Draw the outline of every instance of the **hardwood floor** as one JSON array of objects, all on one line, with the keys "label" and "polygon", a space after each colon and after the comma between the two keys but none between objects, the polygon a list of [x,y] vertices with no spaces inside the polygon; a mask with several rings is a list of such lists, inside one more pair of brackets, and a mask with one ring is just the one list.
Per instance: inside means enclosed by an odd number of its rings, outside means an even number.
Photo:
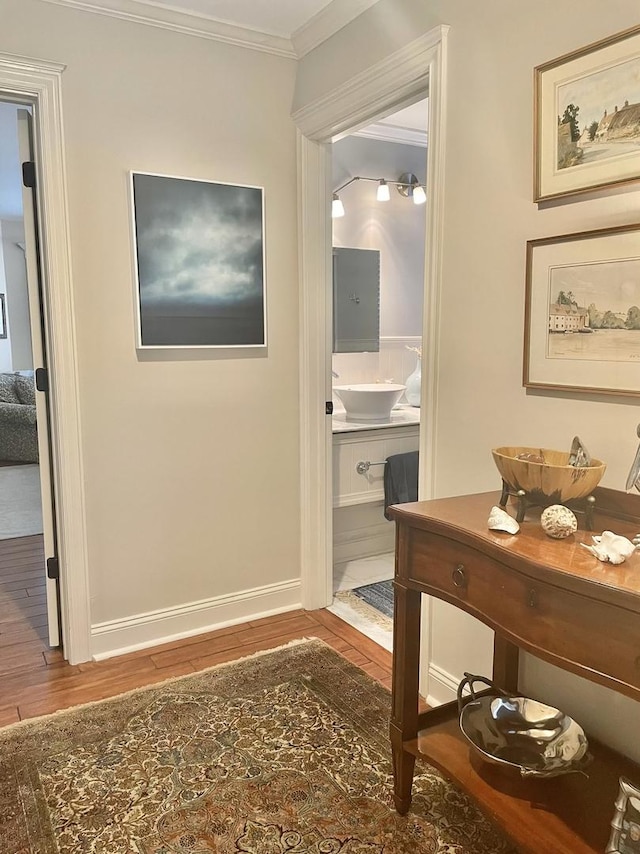
[{"label": "hardwood floor", "polygon": [[101,699],[139,687],[236,659],[304,637],[319,637],[348,659],[389,688],[391,684],[391,654],[327,610],[307,611],[299,610],[257,620],[103,661],[70,666],[58,651],[49,649],[47,642],[42,536],[0,541],[0,726],[76,705]]}]

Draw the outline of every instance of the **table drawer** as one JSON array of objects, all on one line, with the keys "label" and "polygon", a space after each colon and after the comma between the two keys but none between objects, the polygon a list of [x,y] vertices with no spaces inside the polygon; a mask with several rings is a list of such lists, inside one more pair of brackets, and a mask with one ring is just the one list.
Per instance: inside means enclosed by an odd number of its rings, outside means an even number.
[{"label": "table drawer", "polygon": [[426,592],[450,602],[477,617],[520,646],[560,665],[572,664],[578,673],[581,669],[592,678],[597,674],[609,685],[612,678],[623,686],[640,687],[640,621],[634,613],[530,577],[453,540],[414,529],[410,533],[410,561],[407,567],[406,580],[420,585]]}]

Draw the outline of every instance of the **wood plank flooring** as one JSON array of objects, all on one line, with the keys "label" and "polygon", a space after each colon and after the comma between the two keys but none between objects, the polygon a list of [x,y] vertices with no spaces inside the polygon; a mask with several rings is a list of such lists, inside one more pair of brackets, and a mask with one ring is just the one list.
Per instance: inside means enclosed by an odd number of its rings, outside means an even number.
[{"label": "wood plank flooring", "polygon": [[391,684],[391,654],[336,616],[325,610],[309,611],[298,610],[249,622],[103,661],[70,666],[58,651],[49,649],[47,635],[42,536],[0,541],[0,726],[103,698],[269,649],[302,637],[319,637],[348,659],[389,688]]}]

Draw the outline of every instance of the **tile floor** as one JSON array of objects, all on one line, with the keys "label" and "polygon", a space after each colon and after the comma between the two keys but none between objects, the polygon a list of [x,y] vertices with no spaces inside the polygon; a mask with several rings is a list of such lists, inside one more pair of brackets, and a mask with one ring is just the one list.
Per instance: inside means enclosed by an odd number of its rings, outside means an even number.
[{"label": "tile floor", "polygon": [[334,592],[350,590],[369,584],[394,578],[394,552],[383,554],[334,565],[333,580]]},{"label": "tile floor", "polygon": [[391,651],[393,639],[392,620],[381,613],[349,592],[355,588],[393,578],[394,574],[394,552],[383,554],[334,565],[333,581],[334,585],[334,599],[328,610],[361,632],[387,650]]}]

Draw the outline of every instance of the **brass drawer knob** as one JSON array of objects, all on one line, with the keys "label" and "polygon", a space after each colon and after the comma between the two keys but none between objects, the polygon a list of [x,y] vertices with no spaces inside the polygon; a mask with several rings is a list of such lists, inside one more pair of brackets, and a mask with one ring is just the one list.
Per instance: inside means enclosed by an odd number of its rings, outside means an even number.
[{"label": "brass drawer knob", "polygon": [[463,565],[459,564],[452,572],[452,577],[453,583],[456,587],[461,588],[466,587],[467,581],[465,573],[465,569]]},{"label": "brass drawer knob", "polygon": [[530,589],[528,593],[527,603],[530,608],[538,608],[538,592],[534,589]]}]

